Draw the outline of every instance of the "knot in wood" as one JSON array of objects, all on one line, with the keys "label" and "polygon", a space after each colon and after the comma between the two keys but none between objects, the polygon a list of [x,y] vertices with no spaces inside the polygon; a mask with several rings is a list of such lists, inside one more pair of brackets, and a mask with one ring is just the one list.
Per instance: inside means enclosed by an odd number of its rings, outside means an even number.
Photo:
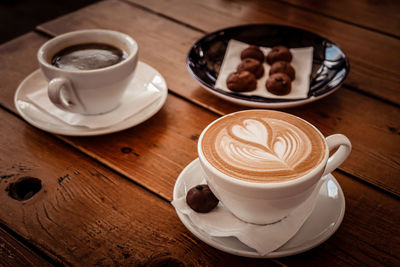
[{"label": "knot in wood", "polygon": [[9,185],[6,190],[11,198],[21,201],[27,200],[31,198],[37,193],[41,190],[42,186],[41,180],[37,178],[31,177],[22,177],[15,182],[10,184]]}]

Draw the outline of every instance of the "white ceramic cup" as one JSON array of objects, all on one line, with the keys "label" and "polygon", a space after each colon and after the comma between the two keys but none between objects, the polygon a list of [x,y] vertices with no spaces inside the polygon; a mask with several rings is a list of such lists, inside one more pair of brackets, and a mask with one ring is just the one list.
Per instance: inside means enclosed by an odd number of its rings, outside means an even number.
[{"label": "white ceramic cup", "polygon": [[[116,108],[120,103],[121,98],[129,83],[132,78],[138,62],[138,46],[135,40],[126,34],[109,30],[93,29],[70,32],[56,37],[48,41],[40,47],[37,56],[41,69],[44,75],[49,82],[48,89],[48,95],[50,99],[57,107],[66,111],[88,115],[100,114],[108,112]],[[51,63],[52,57],[58,52],[67,47],[87,43],[101,43],[111,45],[120,49],[127,53],[127,57],[119,63],[107,67],[91,70],[67,70],[55,67]]]},{"label": "white ceramic cup", "polygon": [[[200,136],[198,143],[198,154],[202,170],[205,178],[211,190],[227,209],[232,212],[235,216],[244,221],[256,224],[267,224],[279,221],[287,216],[309,198],[315,190],[319,190],[324,181],[329,176],[325,176],[342,164],[351,152],[351,144],[348,138],[341,134],[334,134],[326,138],[321,134],[319,130],[310,124],[317,133],[319,133],[325,142],[325,156],[321,163],[316,166],[309,172],[305,175],[294,179],[281,182],[252,182],[233,178],[217,169],[207,160],[202,151],[202,142],[205,132],[217,121],[223,118],[223,116],[206,127]],[[336,148],[338,148],[336,152],[330,156],[328,154]]]}]

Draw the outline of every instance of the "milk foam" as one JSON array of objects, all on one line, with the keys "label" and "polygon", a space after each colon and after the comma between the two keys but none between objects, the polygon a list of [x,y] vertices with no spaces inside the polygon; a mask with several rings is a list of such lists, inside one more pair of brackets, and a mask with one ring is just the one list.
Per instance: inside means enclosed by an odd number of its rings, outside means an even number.
[{"label": "milk foam", "polygon": [[[283,121],[273,119],[268,122],[252,119],[243,120],[243,125],[234,125],[225,131],[221,131],[218,138],[221,138],[221,142],[217,146],[220,157],[229,162],[236,168],[244,168],[256,171],[259,169],[265,171],[267,165],[269,171],[275,171],[283,169],[293,170],[295,166],[309,155],[311,151],[310,147],[311,143],[308,137],[302,131]],[[274,124],[274,132],[269,124]]]},{"label": "milk foam", "polygon": [[[203,138],[203,152],[212,165],[223,172],[236,178],[255,181],[279,181],[291,179],[298,177],[308,171],[319,163],[322,159],[324,152],[324,143],[321,136],[310,126],[299,120],[301,123],[294,124],[278,117],[274,118],[262,116],[255,116],[251,117],[245,117],[226,123],[218,123],[208,131],[206,133]],[[210,148],[206,148],[209,144]]]}]

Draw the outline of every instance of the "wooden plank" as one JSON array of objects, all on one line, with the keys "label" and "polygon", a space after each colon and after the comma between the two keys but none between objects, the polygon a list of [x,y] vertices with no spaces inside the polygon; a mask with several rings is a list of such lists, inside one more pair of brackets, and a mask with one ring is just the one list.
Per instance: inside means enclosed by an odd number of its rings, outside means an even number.
[{"label": "wooden plank", "polygon": [[[122,178],[107,168],[90,160],[84,155],[5,112],[0,110],[0,119],[3,123],[3,129],[0,134],[0,138],[7,141],[0,146],[0,176],[4,177],[0,183],[0,201],[2,205],[0,212],[0,221],[62,263],[76,265],[126,265],[141,266],[153,261],[171,258],[188,266],[217,266],[222,264],[226,266],[243,266],[272,265],[272,261],[249,259],[228,255],[206,245],[193,236],[180,222],[173,208],[168,202]],[[339,173],[334,173],[345,193],[347,211],[342,225],[336,234],[325,243],[307,253],[280,260],[276,262],[290,265],[301,262],[313,265],[323,262],[333,263],[340,266],[388,264],[395,267],[399,264],[400,232],[398,225],[400,217],[400,206],[398,200],[382,192],[347,177]],[[42,179],[42,189],[30,199],[25,201],[17,201],[9,197],[5,190],[7,184],[26,176]],[[163,178],[166,174],[161,173],[153,177],[153,183]],[[181,163],[177,163],[175,168],[178,172],[185,166]],[[181,143],[175,142],[173,147],[178,148]],[[154,159],[155,166],[159,163]],[[133,167],[139,167],[139,163]]]},{"label": "wooden plank", "polygon": [[42,267],[50,266],[54,266],[27,247],[8,233],[4,229],[0,228],[0,265],[3,266],[44,266]]},{"label": "wooden plank", "polygon": [[[0,170],[0,201],[2,205],[0,212],[0,219],[4,224],[63,264],[90,266],[95,265],[121,265],[144,266],[156,261],[174,260],[187,266],[197,266],[204,265],[215,266],[222,261],[227,264],[255,264],[261,261],[230,256],[206,245],[192,236],[180,222],[172,205],[146,190],[125,179],[54,138],[28,125],[21,120],[0,109],[0,118],[2,124],[0,154],[1,161]],[[22,177],[35,177],[42,181],[42,189],[29,200],[20,201],[10,198],[5,189],[10,183],[14,183]],[[270,267],[272,261],[262,261]],[[153,178],[163,177],[163,173]]]},{"label": "wooden plank", "polygon": [[110,135],[87,138],[77,137],[61,137],[65,141],[122,174],[167,199],[172,201],[172,192],[175,181],[183,167],[197,157],[196,143],[200,133],[210,122],[218,117],[172,95],[169,94],[165,107],[157,114],[149,120],[137,126],[122,132]]},{"label": "wooden plank", "polygon": [[304,8],[323,15],[328,16],[364,27],[398,37],[400,36],[400,2],[396,0],[377,1],[373,2],[360,0],[346,1],[347,0],[325,1],[312,0],[307,1],[293,0],[282,0],[282,1],[298,7]]},{"label": "wooden plank", "polygon": [[[396,162],[400,161],[399,149],[400,143],[400,116],[399,109],[368,97],[343,88],[336,93],[318,102],[294,109],[286,110],[313,123],[326,135],[340,132],[348,136],[352,140],[354,147],[352,155],[340,169],[349,173],[400,196],[400,180],[394,178],[400,176],[400,168]],[[47,26],[58,30],[52,34],[83,28],[101,27],[124,31],[137,39],[141,48],[141,59],[158,69],[166,78],[170,90],[175,92],[203,106],[220,114],[224,114],[244,108],[230,104],[206,92],[190,77],[183,64],[189,44],[202,35],[191,29],[124,3],[116,1],[106,1],[79,11],[48,24]],[[120,158],[114,160],[115,155],[111,155],[105,150],[85,141],[79,143],[74,141],[75,145],[84,148],[86,152],[128,175],[132,171],[128,165],[124,166],[121,162],[126,162]],[[195,140],[184,149],[184,151],[193,151]],[[169,159],[169,151],[160,149],[160,153]],[[196,134],[200,133],[199,127],[195,128],[189,131]],[[198,121],[210,122],[211,118],[201,120],[197,119],[197,115],[192,116]],[[128,143],[132,142],[132,137],[126,137]],[[161,55],[153,51],[164,51]],[[372,169],[365,166],[377,166]],[[135,143],[129,144],[134,147]],[[132,25],[127,27],[122,25]]]},{"label": "wooden plank", "polygon": [[[311,12],[294,7],[275,1],[266,2],[262,0],[252,1],[241,0],[232,2],[221,0],[216,1],[212,0],[198,1],[173,0],[160,2],[156,0],[145,1],[139,0],[127,0],[131,2],[172,18],[176,20],[207,32],[211,32],[215,30],[240,24],[259,23],[265,23],[280,24],[298,27],[314,32],[323,36],[338,44],[350,59],[351,70],[345,84],[354,88],[393,102],[400,105],[400,60],[400,42],[395,38],[374,32]],[[41,27],[52,30],[61,29],[60,25],[50,22]]]}]

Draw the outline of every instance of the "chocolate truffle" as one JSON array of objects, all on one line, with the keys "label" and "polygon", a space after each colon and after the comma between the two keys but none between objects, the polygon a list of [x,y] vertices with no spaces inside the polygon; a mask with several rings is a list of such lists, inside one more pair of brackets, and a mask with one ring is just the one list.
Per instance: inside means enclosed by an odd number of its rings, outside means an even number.
[{"label": "chocolate truffle", "polygon": [[269,77],[266,82],[266,87],[269,92],[276,95],[285,95],[291,92],[291,80],[290,78],[287,74],[283,73],[276,73],[269,76]]},{"label": "chocolate truffle", "polygon": [[245,92],[255,90],[257,86],[257,81],[254,75],[251,73],[247,71],[242,71],[240,72],[235,72],[230,74],[227,78],[227,79],[226,83],[229,90],[236,92]]},{"label": "chocolate truffle", "polygon": [[205,184],[201,184],[194,187],[189,190],[186,196],[186,201],[189,206],[195,211],[201,213],[205,213],[209,212],[217,206],[219,201],[212,192],[209,187]]},{"label": "chocolate truffle", "polygon": [[264,74],[264,68],[261,62],[257,61],[256,59],[250,58],[246,58],[238,65],[237,70],[238,72],[243,71],[248,71],[252,73],[256,78],[257,79],[261,78]]},{"label": "chocolate truffle", "polygon": [[257,60],[262,63],[263,62],[264,62],[265,57],[263,52],[261,51],[259,47],[254,45],[251,45],[242,51],[240,56],[242,60],[246,58],[252,58]]},{"label": "chocolate truffle", "polygon": [[291,62],[292,58],[292,55],[288,48],[284,46],[274,46],[268,54],[266,59],[267,63],[271,65],[275,62],[278,61],[282,61]]},{"label": "chocolate truffle", "polygon": [[278,61],[274,63],[273,63],[270,69],[269,74],[270,75],[281,72],[286,74],[290,77],[292,81],[295,79],[295,71],[294,69],[289,62],[283,61]]}]

